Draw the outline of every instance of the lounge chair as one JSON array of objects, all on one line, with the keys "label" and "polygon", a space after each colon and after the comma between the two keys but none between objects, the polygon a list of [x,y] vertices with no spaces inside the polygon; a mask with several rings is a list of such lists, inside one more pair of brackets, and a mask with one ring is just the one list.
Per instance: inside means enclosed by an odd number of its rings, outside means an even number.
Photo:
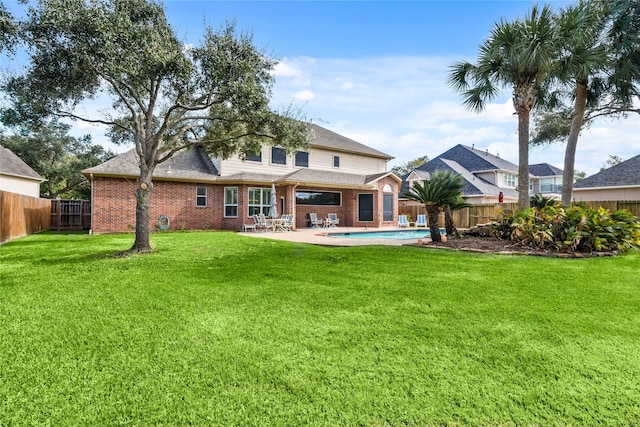
[{"label": "lounge chair", "polygon": [[333,213],[329,213],[328,215],[327,222],[328,226],[331,227],[337,227],[337,226],[339,223],[339,219],[337,218],[337,214]]},{"label": "lounge chair", "polygon": [[409,227],[409,223],[407,219],[407,216],[403,214],[404,215],[399,215],[398,220],[398,227]]},{"label": "lounge chair", "polygon": [[309,213],[311,227],[316,228],[323,226],[324,222],[322,219],[318,218],[316,213]]},{"label": "lounge chair", "polygon": [[418,214],[417,217],[415,224],[416,227],[427,227],[426,219],[426,215],[424,214]]}]

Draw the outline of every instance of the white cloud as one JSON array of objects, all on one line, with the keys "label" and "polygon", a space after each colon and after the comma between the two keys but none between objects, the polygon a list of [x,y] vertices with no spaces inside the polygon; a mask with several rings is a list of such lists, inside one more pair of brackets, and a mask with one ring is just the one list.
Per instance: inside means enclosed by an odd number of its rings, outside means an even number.
[{"label": "white cloud", "polygon": [[[288,58],[283,61],[289,69],[300,71],[285,78],[279,78],[274,87],[274,104],[280,104],[294,98],[304,102],[303,111],[318,124],[396,157],[388,166],[399,164],[427,154],[431,159],[457,144],[475,145],[514,163],[518,163],[517,121],[509,91],[505,90],[480,113],[471,112],[462,105],[462,98],[447,85],[448,68],[457,58],[438,57],[318,58]],[[581,133],[575,167],[590,174],[596,172],[611,153],[627,158],[640,153],[640,119],[631,116],[625,120],[613,123],[604,121]],[[563,168],[564,144],[556,144],[547,148],[531,147],[530,163],[544,162]]]}]

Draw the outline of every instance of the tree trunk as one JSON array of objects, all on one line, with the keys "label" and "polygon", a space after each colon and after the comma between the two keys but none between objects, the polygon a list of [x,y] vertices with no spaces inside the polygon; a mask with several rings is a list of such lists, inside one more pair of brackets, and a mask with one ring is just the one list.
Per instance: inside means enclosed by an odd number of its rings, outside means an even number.
[{"label": "tree trunk", "polygon": [[445,216],[445,229],[448,236],[452,237],[457,236],[458,232],[454,222],[451,207],[447,205],[444,212]]},{"label": "tree trunk", "polygon": [[439,227],[439,211],[437,207],[433,205],[425,205],[427,213],[431,240],[434,242],[441,242],[441,237]]},{"label": "tree trunk", "polygon": [[527,106],[520,106],[518,110],[518,134],[519,156],[518,179],[518,206],[519,210],[523,210],[529,207],[530,202],[529,187],[529,144],[530,108]]},{"label": "tree trunk", "polygon": [[570,205],[572,198],[573,185],[575,169],[575,158],[577,147],[578,138],[582,127],[587,100],[587,88],[588,80],[586,78],[577,80],[576,93],[574,104],[574,112],[572,118],[570,131],[565,152],[563,177],[561,199],[562,205]]},{"label": "tree trunk", "polygon": [[150,198],[153,186],[151,178],[151,173],[144,170],[142,170],[138,188],[135,193],[136,197],[136,235],[134,244],[130,251],[133,252],[148,252],[151,250],[150,239],[150,215],[149,211],[150,203]]}]

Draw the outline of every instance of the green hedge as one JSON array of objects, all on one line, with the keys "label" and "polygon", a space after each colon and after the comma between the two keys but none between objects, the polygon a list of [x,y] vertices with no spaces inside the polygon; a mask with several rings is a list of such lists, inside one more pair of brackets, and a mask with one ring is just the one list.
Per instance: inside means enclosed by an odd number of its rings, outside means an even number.
[{"label": "green hedge", "polygon": [[558,205],[552,206],[534,207],[515,212],[501,212],[498,217],[493,230],[496,236],[518,242],[533,248],[563,252],[627,251],[635,247],[640,247],[640,223],[637,217],[625,210],[619,210],[613,213],[602,207],[595,209],[584,208],[580,206],[566,207]]}]

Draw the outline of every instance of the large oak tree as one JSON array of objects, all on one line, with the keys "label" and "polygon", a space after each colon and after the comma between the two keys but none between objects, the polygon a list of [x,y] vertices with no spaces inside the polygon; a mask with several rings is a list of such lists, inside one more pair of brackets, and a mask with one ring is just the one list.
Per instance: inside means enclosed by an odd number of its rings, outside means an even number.
[{"label": "large oak tree", "polygon": [[[236,153],[254,152],[262,143],[275,144],[289,150],[306,145],[307,125],[289,110],[277,113],[269,107],[275,61],[253,46],[251,35],[237,32],[234,23],[228,22],[217,30],[207,27],[198,46],[191,46],[179,40],[166,18],[162,4],[144,0],[41,0],[31,7],[22,25],[22,36],[28,48],[30,63],[26,72],[5,82],[3,89],[13,97],[15,111],[25,119],[52,115],[108,125],[113,141],[134,144],[140,172],[136,195],[136,240],[131,250],[141,252],[150,250],[149,203],[153,188],[152,176],[157,165],[167,160],[179,151],[200,145],[212,156],[226,157]],[[97,115],[79,113],[76,107],[87,98],[108,95],[112,103],[110,112]]]}]

